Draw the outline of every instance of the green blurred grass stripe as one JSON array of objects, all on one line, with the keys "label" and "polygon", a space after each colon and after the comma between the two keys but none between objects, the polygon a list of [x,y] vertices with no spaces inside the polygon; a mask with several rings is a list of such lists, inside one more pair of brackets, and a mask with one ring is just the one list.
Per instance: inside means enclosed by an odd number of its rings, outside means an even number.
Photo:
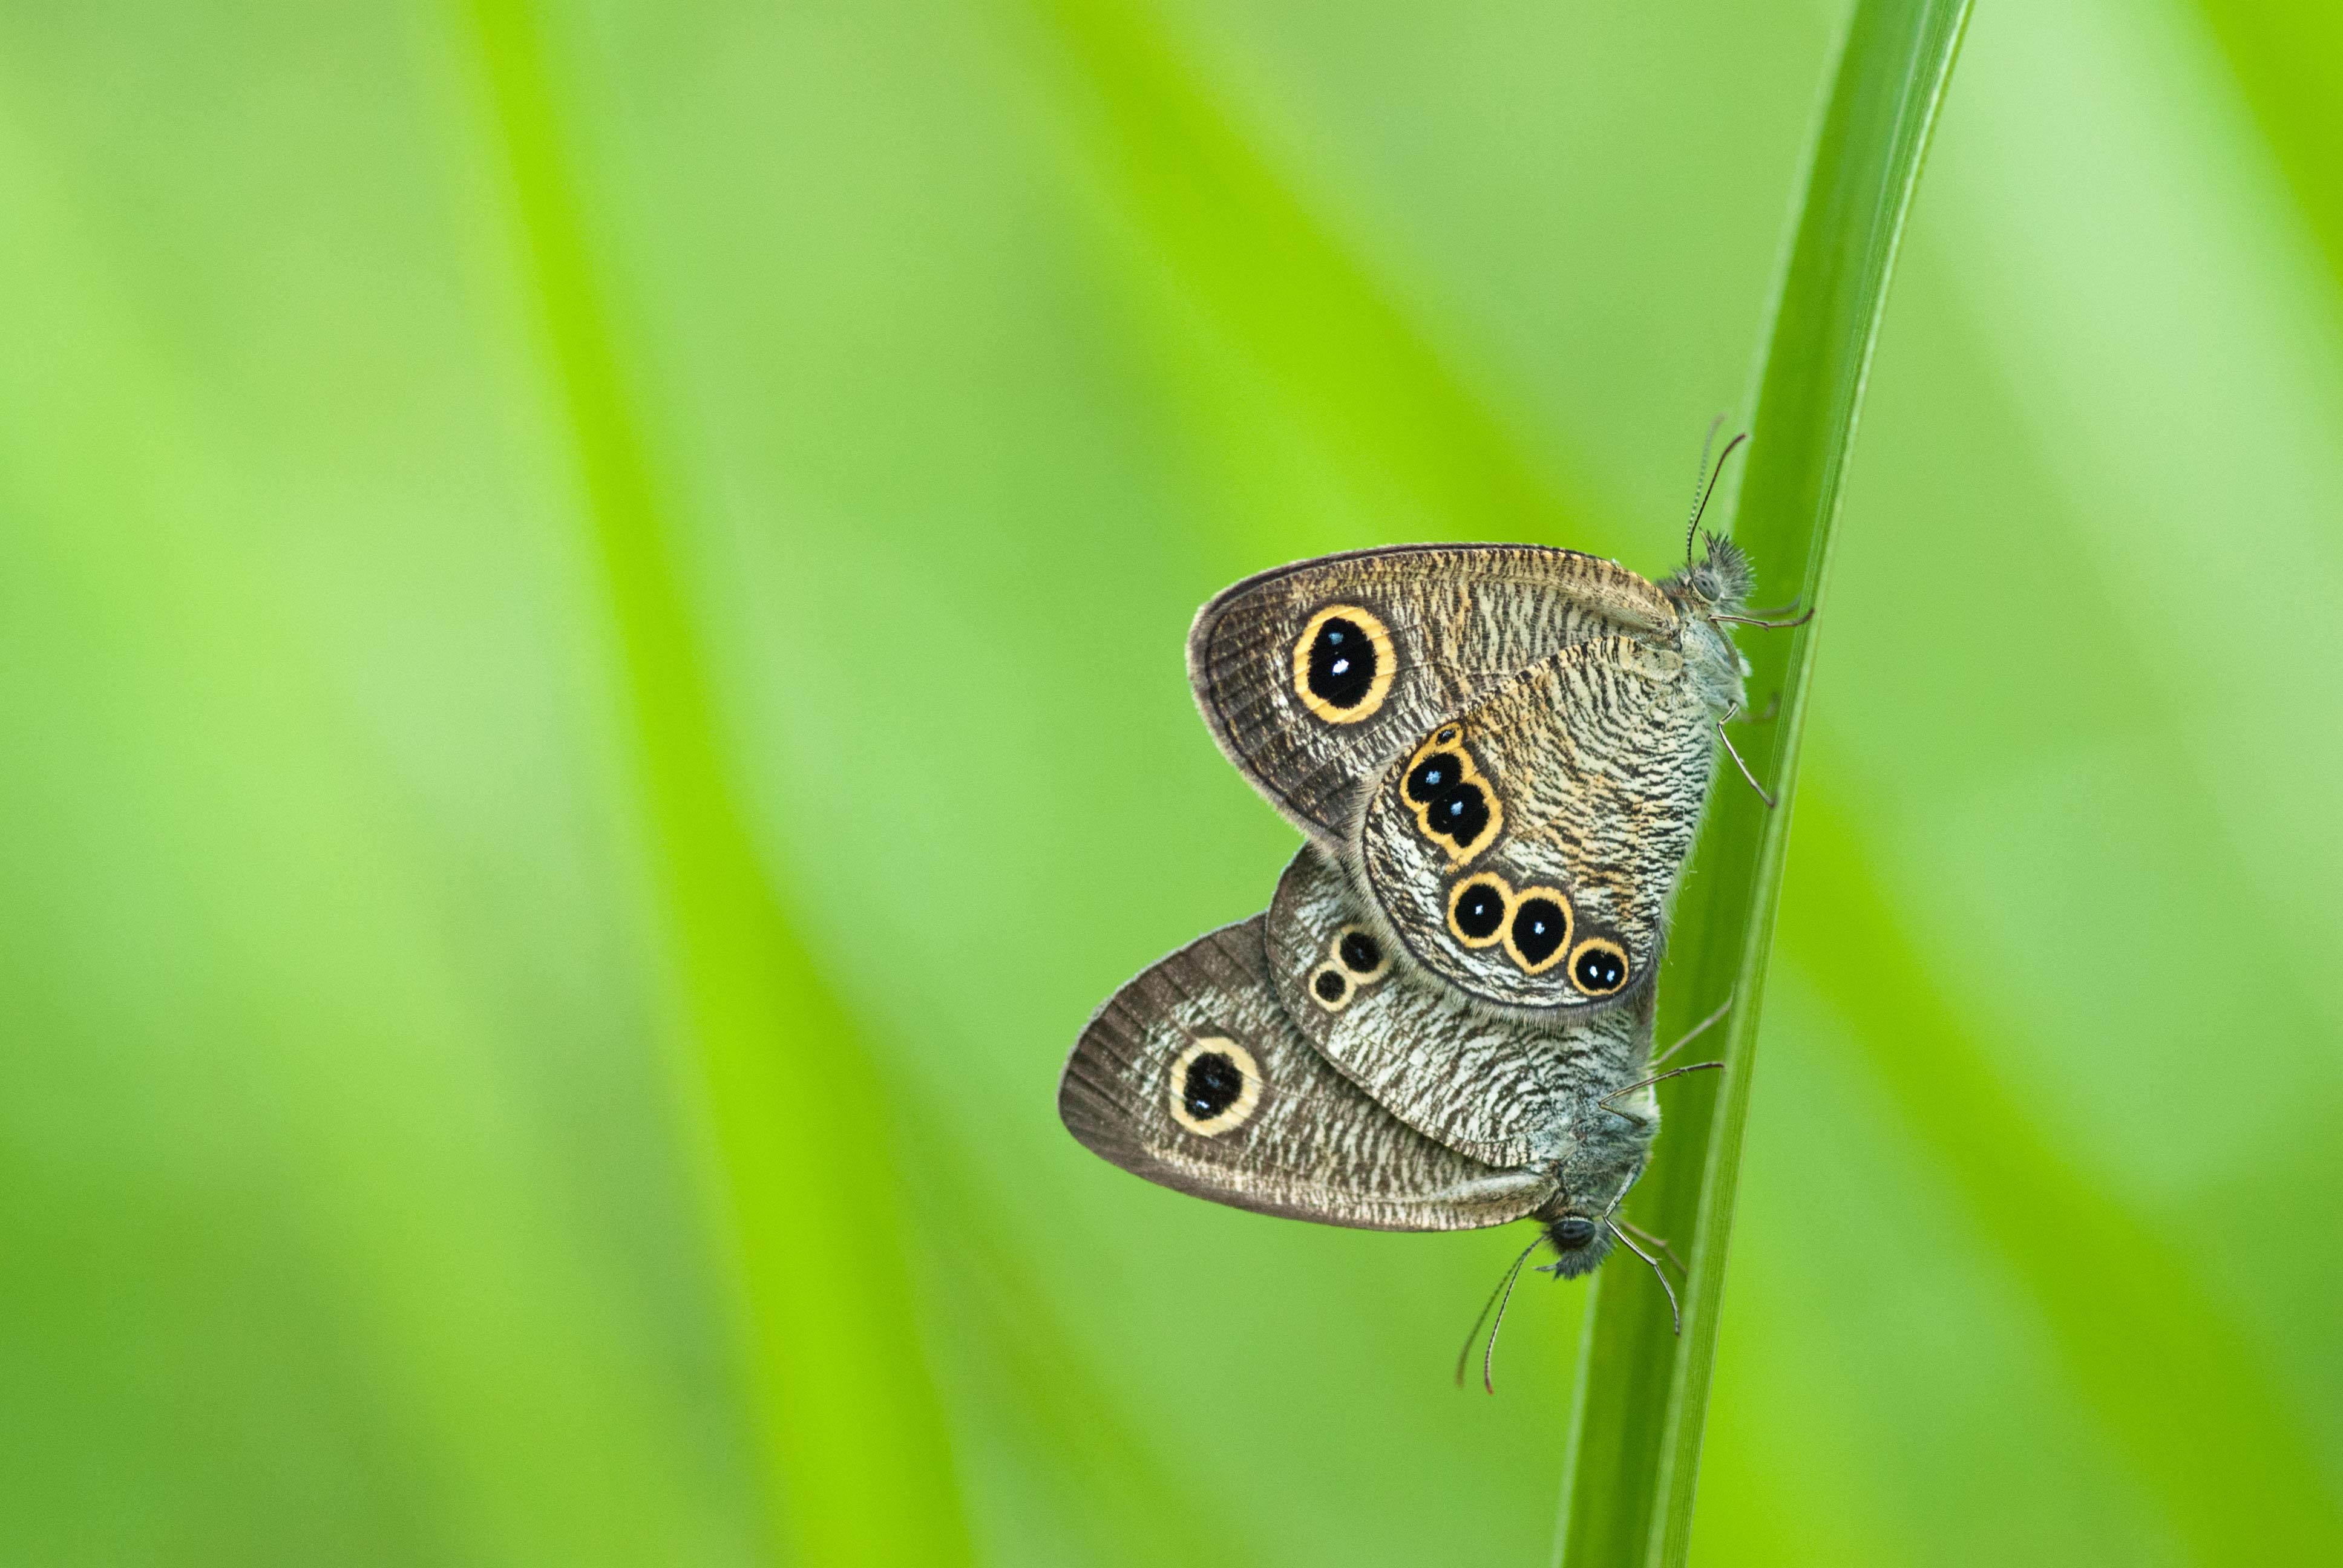
[{"label": "green blurred grass stripe", "polygon": [[1803,794],[1795,832],[1796,870],[1782,924],[1805,974],[1868,1050],[1865,1065],[1966,1198],[2038,1309],[2060,1352],[2111,1433],[2151,1485],[2195,1563],[2284,1563],[2343,1561],[2343,1516],[2315,1441],[2258,1351],[2199,1282],[2201,1270],[2220,1266],[2219,1237],[2174,1237],[2172,1230],[2082,1173],[2026,1103],[2008,1091],[1902,922],[1846,813],[1825,789]]},{"label": "green blurred grass stripe", "polygon": [[[315,659],[316,633],[286,601],[281,562],[254,539],[266,460],[170,340],[168,323],[91,207],[101,181],[66,138],[29,133],[0,110],[0,222],[23,239],[0,264],[0,508],[10,539],[0,610],[8,837],[0,875],[19,900],[0,946],[10,1125],[0,1129],[0,1245],[11,1279],[0,1316],[0,1562],[279,1563],[365,1549],[377,1560],[639,1562],[660,1549],[722,1550],[679,1445],[689,1407],[618,1349],[609,1249],[551,1166],[539,1125],[518,1114],[473,953],[448,940],[442,889],[419,866],[416,823]],[[77,901],[105,889],[106,940],[94,944]]]},{"label": "green blurred grass stripe", "polygon": [[2274,4],[2268,0],[2198,0],[2198,9],[2213,31],[2323,251],[2330,275],[2343,287],[2343,6],[2321,0],[2315,4]]},{"label": "green blurred grass stripe", "polygon": [[1383,476],[1438,529],[1524,538],[1568,538],[1585,515],[1582,484],[1539,457],[1483,394],[1463,379],[1429,332],[1405,310],[1242,124],[1144,0],[1029,0],[1040,20],[1064,45],[1081,87],[1076,95],[1096,131],[1083,141],[1099,151],[1108,181],[1182,283],[1321,431],[1346,471]]},{"label": "green blurred grass stripe", "polygon": [[[1673,1092],[1661,1157],[1637,1190],[1636,1212],[1689,1260],[1681,1336],[1654,1299],[1653,1282],[1618,1268],[1604,1271],[1592,1302],[1557,1542],[1557,1560],[1576,1564],[1682,1563],[1687,1553],[1763,989],[1785,849],[1815,629],[1744,634],[1756,702],[1780,693],[1779,719],[1742,730],[1759,778],[1771,780],[1781,807],[1770,812],[1726,766],[1672,936],[1669,1020],[1698,1018],[1729,994],[1721,1086],[1700,1078]],[[1853,13],[1804,189],[1793,202],[1796,230],[1764,354],[1752,447],[1735,521],[1735,534],[1763,570],[1799,564],[1800,603],[1816,605],[1824,590],[1844,477],[1891,273],[1929,135],[1967,15],[1966,0],[1871,0]]]},{"label": "green blurred grass stripe", "polygon": [[916,1334],[887,1154],[892,1141],[876,1071],[759,869],[759,855],[717,739],[719,719],[677,565],[674,531],[614,348],[543,31],[529,6],[508,0],[475,0],[468,13],[486,65],[565,411],[576,441],[591,530],[606,575],[637,723],[652,852],[664,885],[684,1015],[720,1170],[721,1200],[746,1292],[753,1369],[773,1472],[770,1495],[789,1544],[803,1563],[950,1563],[970,1557],[941,1411]]},{"label": "green blurred grass stripe", "polygon": [[950,1280],[958,1330],[974,1352],[975,1370],[991,1381],[990,1399],[1022,1411],[1047,1457],[1047,1471],[1076,1530],[1087,1536],[1096,1562],[1183,1568],[1245,1568],[1259,1558],[1211,1511],[1165,1505],[1180,1485],[1141,1425],[1122,1418],[1127,1401],[1091,1363],[1029,1261],[1034,1249],[1012,1238],[1001,1217],[1017,1205],[991,1189],[948,1121],[913,1099],[904,1105],[906,1131],[920,1150],[927,1187],[920,1221],[942,1277]]}]

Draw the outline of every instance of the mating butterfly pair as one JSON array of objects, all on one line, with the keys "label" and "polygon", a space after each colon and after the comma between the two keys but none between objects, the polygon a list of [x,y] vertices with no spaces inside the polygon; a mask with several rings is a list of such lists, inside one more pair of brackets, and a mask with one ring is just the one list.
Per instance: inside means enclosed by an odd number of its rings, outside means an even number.
[{"label": "mating butterfly pair", "polygon": [[1616,1208],[1644,1166],[1658,1121],[1649,1086],[1655,977],[1670,910],[1710,789],[1724,721],[1743,704],[1746,668],[1728,638],[1753,586],[1745,557],[1713,534],[1703,560],[1657,584],[1600,557],[1520,545],[1407,547],[1320,558],[1247,578],[1208,603],[1190,631],[1187,665],[1198,705],[1224,754],[1306,838],[1265,913],[1200,938],[1128,982],[1089,1022],[1065,1066],[1058,1103],[1070,1131],[1100,1156],[1154,1181],[1233,1206],[1323,1222],[1391,1230],[1450,1231],[1534,1217],[1563,1275],[1584,1273],[1622,1240]]}]

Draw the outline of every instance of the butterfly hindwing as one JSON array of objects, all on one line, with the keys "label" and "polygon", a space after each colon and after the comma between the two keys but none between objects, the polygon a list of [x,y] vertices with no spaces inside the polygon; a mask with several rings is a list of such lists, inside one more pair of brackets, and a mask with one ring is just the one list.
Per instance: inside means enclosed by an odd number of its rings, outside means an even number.
[{"label": "butterfly hindwing", "polygon": [[1633,638],[1606,638],[1572,644],[1515,675],[1476,705],[1433,725],[1392,759],[1363,807],[1353,855],[1367,890],[1414,959],[1433,974],[1485,1001],[1534,1010],[1589,1010],[1636,991],[1654,972],[1668,911],[1714,776],[1714,728],[1703,690],[1681,655]]},{"label": "butterfly hindwing", "polygon": [[1260,574],[1223,591],[1200,611],[1188,638],[1189,674],[1200,709],[1222,750],[1282,813],[1321,842],[1338,849],[1353,823],[1359,797],[1395,753],[1409,749],[1443,716],[1472,706],[1513,674],[1572,641],[1624,632],[1673,633],[1678,613],[1657,586],[1606,558],[1529,545],[1407,546],[1321,558]]},{"label": "butterfly hindwing", "polygon": [[1528,1214],[1555,1191],[1553,1175],[1483,1163],[1423,1135],[1396,1118],[1320,1057],[1285,1010],[1270,975],[1262,916],[1209,933],[1129,981],[1091,1020],[1066,1064],[1058,1096],[1061,1117],[1077,1138],[1102,1158],[1158,1183],[1243,1209],[1336,1224],[1384,1230],[1438,1231],[1498,1224]]},{"label": "butterfly hindwing", "polygon": [[1392,953],[1390,940],[1347,875],[1323,851],[1305,843],[1282,877],[1265,927],[1271,968],[1285,1009],[1325,1059],[1402,1120],[1441,1143],[1501,1167],[1551,1161],[1565,1149],[1590,1099],[1629,1081],[1648,1054],[1652,1017],[1648,1007],[1612,1007],[1548,1020],[1498,1015]]}]

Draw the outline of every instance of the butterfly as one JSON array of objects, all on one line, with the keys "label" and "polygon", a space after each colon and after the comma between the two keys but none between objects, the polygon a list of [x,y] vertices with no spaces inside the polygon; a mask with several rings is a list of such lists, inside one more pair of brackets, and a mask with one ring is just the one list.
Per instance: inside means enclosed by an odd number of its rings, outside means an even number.
[{"label": "butterfly", "polygon": [[1265,912],[1190,942],[1129,981],[1091,1019],[1068,1059],[1058,1092],[1061,1116],[1078,1140],[1112,1163],[1175,1190],[1265,1213],[1381,1230],[1447,1231],[1535,1219],[1558,1275],[1584,1274],[1620,1242],[1659,1269],[1616,1212],[1647,1162],[1659,1122],[1652,1049],[1656,970],[1671,907],[1748,671],[1726,628],[1766,622],[1744,614],[1754,575],[1732,541],[1711,534],[1704,558],[1659,583],[1589,554],[1525,546],[1419,546],[1320,558],[1247,578],[1207,603],[1190,631],[1187,665],[1199,709],[1225,756],[1305,837]]},{"label": "butterfly", "polygon": [[1254,1211],[1372,1229],[1443,1231],[1537,1217],[1571,1274],[1594,1267],[1609,1245],[1608,1219],[1642,1169],[1657,1126],[1657,1108],[1635,1083],[1652,1043],[1652,997],[1545,1025],[1494,1016],[1445,988],[1408,973],[1373,928],[1344,873],[1315,846],[1304,844],[1286,870],[1269,911],[1201,937],[1129,981],[1089,1021],[1068,1060],[1060,1084],[1060,1114],[1079,1141],[1111,1162],[1163,1185]]},{"label": "butterfly", "polygon": [[1420,968],[1476,1000],[1531,1015],[1569,1014],[1606,1006],[1649,980],[1710,784],[1723,720],[1744,706],[1745,667],[1727,635],[1753,586],[1747,560],[1731,540],[1711,536],[1705,558],[1658,584],[1600,557],[1528,546],[1425,546],[1334,555],[1269,571],[1225,589],[1199,612],[1187,644],[1195,701],[1222,750],[1273,807],[1347,869],[1373,902],[1374,917]]}]

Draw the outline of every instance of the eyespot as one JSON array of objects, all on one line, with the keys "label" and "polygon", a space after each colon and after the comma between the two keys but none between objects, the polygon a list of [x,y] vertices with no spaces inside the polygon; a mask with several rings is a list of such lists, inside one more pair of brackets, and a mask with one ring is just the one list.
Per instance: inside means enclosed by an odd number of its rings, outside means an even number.
[{"label": "eyespot", "polygon": [[1388,967],[1388,958],[1379,940],[1361,927],[1348,926],[1337,933],[1333,946],[1336,961],[1362,984],[1380,979]]},{"label": "eyespot", "polygon": [[1358,606],[1334,605],[1320,609],[1306,624],[1292,649],[1293,689],[1310,711],[1329,723],[1357,723],[1381,709],[1396,672],[1396,658],[1388,631],[1380,618]]},{"label": "eyespot", "polygon": [[1565,897],[1554,889],[1540,887],[1523,890],[1517,896],[1504,930],[1506,951],[1527,974],[1541,974],[1561,960],[1568,948],[1574,922],[1572,911]]},{"label": "eyespot", "polygon": [[1210,1037],[1192,1041],[1173,1062],[1169,1076],[1169,1108],[1172,1118],[1187,1130],[1203,1137],[1214,1137],[1242,1126],[1251,1119],[1262,1100],[1264,1081],[1254,1058],[1242,1046],[1225,1037]]},{"label": "eyespot", "polygon": [[1448,923],[1453,936],[1466,948],[1485,948],[1500,940],[1512,902],[1512,892],[1502,878],[1488,871],[1460,880],[1451,891],[1448,905]]},{"label": "eyespot", "polygon": [[1453,842],[1459,854],[1469,852],[1489,828],[1492,816],[1486,795],[1477,785],[1462,783],[1427,810],[1431,832]]},{"label": "eyespot", "polygon": [[1616,943],[1602,938],[1591,938],[1579,944],[1572,955],[1569,972],[1578,990],[1593,997],[1615,993],[1626,984],[1631,970],[1625,952]]},{"label": "eyespot", "polygon": [[1340,1010],[1351,999],[1352,980],[1342,969],[1332,963],[1320,965],[1310,976],[1308,984],[1312,996],[1329,1011]]},{"label": "eyespot", "polygon": [[1437,731],[1412,755],[1399,779],[1401,802],[1413,813],[1419,830],[1446,849],[1452,868],[1464,865],[1496,839],[1503,824],[1503,806],[1493,789],[1459,742],[1460,727],[1449,724]]},{"label": "eyespot", "polygon": [[1467,764],[1463,758],[1455,753],[1435,750],[1425,756],[1410,769],[1403,781],[1404,791],[1411,803],[1429,807],[1463,780]]}]

